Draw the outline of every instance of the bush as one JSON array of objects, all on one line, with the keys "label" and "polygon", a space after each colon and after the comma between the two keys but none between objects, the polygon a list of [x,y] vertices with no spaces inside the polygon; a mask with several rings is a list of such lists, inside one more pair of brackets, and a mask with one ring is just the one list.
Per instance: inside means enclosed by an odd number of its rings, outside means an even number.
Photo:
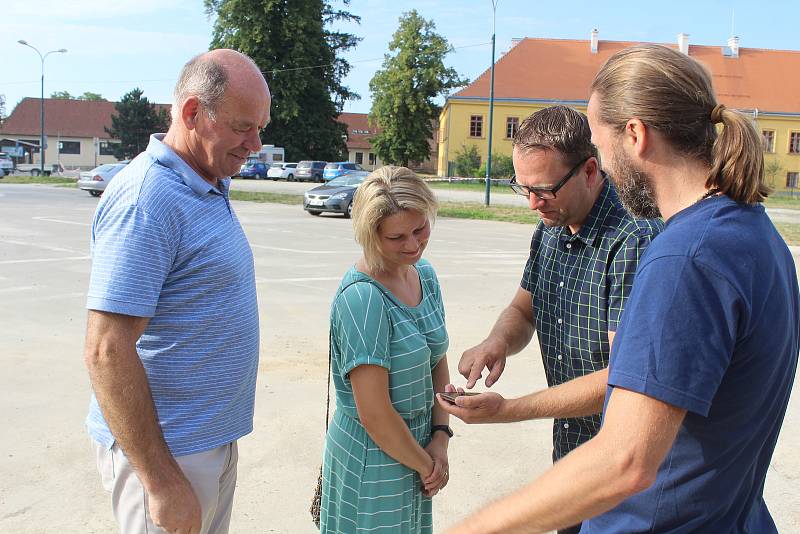
[{"label": "bush", "polygon": [[[491,178],[496,179],[509,179],[514,173],[513,162],[512,157],[503,154],[493,153],[492,158]],[[486,177],[486,164],[485,162],[480,166],[479,173],[479,177]]]},{"label": "bush", "polygon": [[461,149],[457,151],[454,163],[454,172],[456,176],[465,177],[479,177],[478,171],[481,164],[480,156],[476,145],[470,145],[469,147],[462,145]]}]

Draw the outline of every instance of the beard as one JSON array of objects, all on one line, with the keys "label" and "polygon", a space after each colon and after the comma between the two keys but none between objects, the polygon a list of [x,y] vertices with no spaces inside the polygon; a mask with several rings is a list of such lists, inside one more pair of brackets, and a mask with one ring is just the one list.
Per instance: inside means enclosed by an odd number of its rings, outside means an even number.
[{"label": "beard", "polygon": [[651,185],[652,181],[646,172],[636,169],[633,163],[624,151],[619,146],[612,155],[613,170],[611,179],[626,210],[635,217],[644,218],[656,218],[661,217],[661,213],[656,203],[655,196]]}]

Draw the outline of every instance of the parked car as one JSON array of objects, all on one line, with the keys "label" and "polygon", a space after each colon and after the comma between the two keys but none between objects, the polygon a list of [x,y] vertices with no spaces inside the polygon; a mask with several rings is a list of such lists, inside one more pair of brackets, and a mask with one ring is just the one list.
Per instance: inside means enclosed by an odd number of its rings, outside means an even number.
[{"label": "parked car", "polygon": [[99,166],[87,172],[81,172],[77,184],[79,189],[88,191],[90,195],[97,197],[101,195],[114,176],[126,166],[128,162],[120,162],[122,163],[104,164]]},{"label": "parked car", "polygon": [[353,171],[365,171],[359,164],[352,162],[346,161],[344,162],[337,162],[329,163],[324,167],[323,177],[325,181],[331,180],[345,173]]},{"label": "parked car", "polygon": [[295,180],[302,181],[323,182],[323,173],[326,163],[323,161],[315,161],[305,160],[298,163],[295,174]]},{"label": "parked car", "polygon": [[273,163],[268,170],[267,175],[270,178],[274,181],[281,179],[286,179],[293,182],[298,163]]},{"label": "parked car", "polygon": [[323,185],[312,188],[304,194],[303,208],[310,214],[317,216],[323,212],[342,213],[346,219],[351,216],[353,196],[358,187],[370,173],[366,171],[352,171],[331,180]]},{"label": "parked car", "polygon": [[14,167],[13,161],[10,156],[4,153],[0,153],[0,178],[10,174]]},{"label": "parked car", "polygon": [[265,163],[254,161],[243,164],[237,176],[244,178],[266,179],[267,175],[268,169]]}]

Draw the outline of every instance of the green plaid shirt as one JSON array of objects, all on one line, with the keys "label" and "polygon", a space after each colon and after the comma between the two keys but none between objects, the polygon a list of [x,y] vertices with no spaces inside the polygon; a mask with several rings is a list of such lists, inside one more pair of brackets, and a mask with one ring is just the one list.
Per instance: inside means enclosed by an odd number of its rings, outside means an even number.
[{"label": "green plaid shirt", "polygon": [[[567,227],[547,227],[540,221],[533,235],[530,254],[520,286],[532,294],[534,325],[537,331],[547,380],[551,387],[607,367],[610,350],[608,331],[616,331],[626,299],[630,293],[639,259],[649,244],[664,227],[659,219],[635,219],[623,207],[613,187],[607,181],[579,233],[573,235]],[[600,414],[590,417],[555,419],[553,428],[554,462],[594,436],[600,430]]]}]

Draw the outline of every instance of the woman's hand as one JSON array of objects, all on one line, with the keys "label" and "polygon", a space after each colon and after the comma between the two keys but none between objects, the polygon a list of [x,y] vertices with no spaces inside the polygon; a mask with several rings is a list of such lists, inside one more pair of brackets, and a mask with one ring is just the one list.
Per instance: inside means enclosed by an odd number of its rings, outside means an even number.
[{"label": "woman's hand", "polygon": [[430,455],[434,463],[434,467],[430,475],[423,479],[423,494],[428,497],[432,497],[445,487],[449,481],[449,465],[447,453],[449,437],[445,433],[437,432],[432,438],[431,442],[425,447],[425,451]]}]

